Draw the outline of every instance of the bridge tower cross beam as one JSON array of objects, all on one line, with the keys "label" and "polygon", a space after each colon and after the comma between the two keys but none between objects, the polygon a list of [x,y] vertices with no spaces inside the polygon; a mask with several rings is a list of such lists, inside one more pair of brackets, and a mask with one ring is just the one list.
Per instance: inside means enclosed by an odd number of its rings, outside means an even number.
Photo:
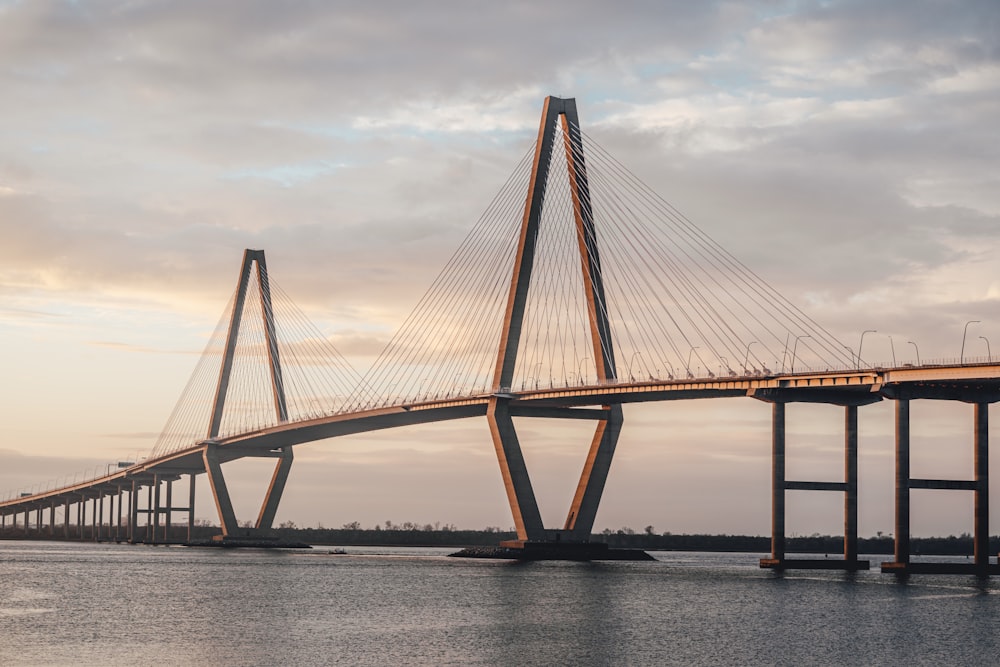
[{"label": "bridge tower cross beam", "polygon": [[[547,97],[544,103],[512,276],[494,376],[494,393],[486,412],[519,541],[545,541],[547,537],[510,413],[508,391],[512,384],[529,290],[550,164],[556,144],[556,123],[560,122],[573,208],[596,372],[599,381],[613,381],[616,377],[615,359],[586,170],[575,100]],[[622,424],[621,405],[606,406],[607,417],[599,421],[562,533],[575,541],[587,541],[592,530]]]},{"label": "bridge tower cross beam", "polygon": [[[267,353],[268,365],[275,416],[282,423],[289,419],[277,338],[273,307],[264,250],[245,249],[236,294],[230,320],[207,436],[209,443],[219,436],[237,346],[244,307],[251,279],[257,282]],[[214,444],[207,444],[204,452],[205,468],[223,529],[223,536],[235,536],[238,526]],[[293,462],[292,447],[279,449],[277,462],[254,527],[257,531],[270,529]]]}]

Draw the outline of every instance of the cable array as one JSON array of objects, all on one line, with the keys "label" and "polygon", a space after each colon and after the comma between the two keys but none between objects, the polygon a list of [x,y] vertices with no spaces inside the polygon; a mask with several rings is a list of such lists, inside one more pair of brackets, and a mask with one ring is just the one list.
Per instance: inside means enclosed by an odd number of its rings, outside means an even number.
[{"label": "cable array", "polygon": [[[242,310],[238,315],[238,333],[218,435],[222,437],[266,428],[280,423],[268,344],[262,285],[271,295],[271,319],[274,323],[279,373],[277,379],[284,397],[288,422],[337,414],[343,410],[346,399],[363,385],[360,375],[295,305],[281,287],[272,282],[266,272],[261,272],[261,283],[252,278],[248,283]],[[153,450],[154,457],[182,449],[208,437],[208,429],[219,381],[227,335],[236,298],[234,293]]]},{"label": "cable array", "polygon": [[523,157],[499,192],[365,376],[365,382],[350,402],[350,410],[487,393],[491,391],[512,266],[534,154],[532,149]]},{"label": "cable array", "polygon": [[[219,435],[224,436],[261,429],[279,423],[260,287],[270,288],[281,373],[289,421],[387,406],[487,394],[502,389],[527,390],[587,385],[597,382],[596,356],[611,356],[617,373],[608,382],[747,376],[851,367],[852,352],[621,165],[609,153],[576,126],[568,126],[568,137],[557,119],[537,237],[511,388],[494,387],[495,371],[535,150],[528,152],[363,379],[266,275],[248,285]],[[177,450],[206,437],[210,408],[215,397],[229,317],[222,318],[155,448],[154,455]],[[588,269],[580,248],[597,248],[600,269],[588,277],[603,284],[603,299],[595,297],[594,308],[608,320],[612,351],[595,342],[584,271]],[[587,192],[578,193],[583,218],[592,219],[593,225],[578,224],[574,200],[574,173],[590,184]]]},{"label": "cable array", "polygon": [[[605,298],[594,305],[608,318],[618,382],[746,376],[845,368],[855,361],[847,348],[621,165],[609,153],[576,126],[569,126],[572,142],[557,120],[534,256],[512,389],[527,390],[590,384],[597,381],[595,354],[607,353],[595,345],[585,287],[581,245],[598,249]],[[530,150],[366,376],[365,390],[351,400],[352,409],[475,395],[503,389],[492,384],[535,149]],[[581,197],[582,212],[593,220],[592,232],[577,224],[567,154],[572,156],[574,171],[589,181],[589,197]]]},{"label": "cable array", "polygon": [[[581,133],[594,217],[603,266],[609,319],[612,323],[621,380],[659,379],[751,375],[827,370],[854,366],[850,350],[627,170],[596,142]],[[583,154],[573,155],[582,168]]]}]

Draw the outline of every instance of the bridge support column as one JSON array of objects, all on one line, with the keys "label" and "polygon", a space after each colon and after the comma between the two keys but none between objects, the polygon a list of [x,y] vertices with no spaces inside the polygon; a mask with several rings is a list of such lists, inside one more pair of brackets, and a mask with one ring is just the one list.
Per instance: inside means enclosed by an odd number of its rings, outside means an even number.
[{"label": "bridge support column", "polygon": [[95,501],[97,508],[97,520],[96,522],[97,528],[95,536],[95,541],[101,541],[104,532],[103,527],[103,519],[105,500],[103,493],[99,493]]},{"label": "bridge support column", "polygon": [[164,513],[164,521],[163,540],[166,544],[170,542],[172,506],[172,479],[168,479],[166,482],[166,507]]},{"label": "bridge support column", "polygon": [[488,408],[487,417],[519,541],[545,541],[545,531],[509,409],[508,400],[493,398]]},{"label": "bridge support column", "polygon": [[845,408],[845,471],[844,476],[846,485],[844,503],[844,559],[846,564],[856,563],[858,559],[858,406],[848,404]]},{"label": "bridge support column", "polygon": [[282,449],[259,513],[255,526],[257,530],[270,530],[288,477],[293,460],[293,450],[291,446]]},{"label": "bridge support column", "polygon": [[895,452],[896,456],[895,485],[895,525],[894,552],[895,564],[905,566],[909,564],[910,556],[910,401],[907,397],[896,400],[896,417]]},{"label": "bridge support column", "polygon": [[132,544],[136,543],[138,538],[138,534],[136,530],[136,525],[138,518],[137,498],[139,489],[137,480],[133,479],[130,490],[129,513],[130,517],[128,525],[128,542]]},{"label": "bridge support column", "polygon": [[115,524],[115,504],[117,493],[108,493],[108,509],[107,532],[107,541],[115,541],[116,537]]},{"label": "bridge support column", "polygon": [[[761,559],[760,567],[772,569],[838,569],[850,571],[869,568],[869,562],[858,560],[857,514],[858,508],[858,404],[845,402],[844,435],[844,482],[814,481],[789,481],[786,477],[786,440],[785,411],[786,401],[777,393],[766,394],[762,392],[758,398],[772,401],[772,552],[770,558]],[[844,493],[844,524],[843,559],[789,559],[786,555],[785,514],[787,490],[825,491],[838,491]]]},{"label": "bridge support column", "polygon": [[223,538],[237,535],[239,531],[237,522],[229,494],[221,469],[218,457],[217,446],[213,444],[208,444],[203,451],[203,457],[207,476],[219,516],[222,529]]},{"label": "bridge support column", "polygon": [[564,528],[574,541],[588,541],[592,532],[601,497],[604,489],[623,422],[622,408],[620,404],[606,406],[609,418],[599,421]]},{"label": "bridge support column", "polygon": [[158,488],[157,477],[154,475],[152,484],[147,487],[147,500],[145,512],[146,518],[144,542],[149,543],[155,543],[155,535],[153,523],[154,519],[154,488],[158,493]]},{"label": "bridge support column", "polygon": [[[896,450],[896,528],[894,561],[882,563],[882,571],[902,575],[914,573],[965,574],[985,575],[1000,573],[1000,567],[990,564],[989,545],[989,510],[988,413],[989,402],[974,402],[974,480],[915,479],[910,477],[910,453],[909,396],[897,397]],[[974,560],[972,564],[957,562],[948,563],[910,562],[910,489],[971,490],[974,495],[974,531],[973,542]]]},{"label": "bridge support column", "polygon": [[116,488],[116,501],[115,503],[116,511],[112,520],[112,525],[114,536],[114,540],[116,543],[121,541],[121,532],[122,516],[124,501],[124,497],[121,486],[119,484]]},{"label": "bridge support column", "polygon": [[161,507],[161,480],[159,474],[154,474],[152,488],[152,503],[151,526],[150,530],[151,540],[154,544],[158,542],[159,534]]},{"label": "bridge support column", "polygon": [[978,575],[988,575],[990,562],[989,545],[989,490],[988,403],[974,403],[974,457],[975,479],[974,504],[974,562]]},{"label": "bridge support column", "polygon": [[771,559],[783,564],[785,558],[786,543],[785,536],[785,484],[786,480],[785,467],[785,402],[774,402],[772,406],[772,534],[771,544],[772,548]]},{"label": "bridge support column", "polygon": [[193,537],[195,502],[196,478],[194,473],[189,474],[189,475],[189,493],[188,514],[187,537],[187,541],[191,542]]}]

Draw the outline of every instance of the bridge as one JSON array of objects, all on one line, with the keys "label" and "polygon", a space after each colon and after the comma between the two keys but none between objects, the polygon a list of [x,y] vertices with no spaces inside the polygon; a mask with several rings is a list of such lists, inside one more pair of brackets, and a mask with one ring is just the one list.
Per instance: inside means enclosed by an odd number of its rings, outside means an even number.
[{"label": "bridge", "polygon": [[[515,551],[587,549],[624,420],[624,404],[733,397],[751,397],[772,405],[772,552],[761,567],[862,569],[869,563],[858,558],[858,408],[887,399],[896,403],[895,558],[882,566],[889,572],[998,572],[988,553],[989,521],[988,407],[1000,399],[1000,362],[962,355],[957,361],[877,367],[863,361],[863,333],[857,350],[843,344],[652,191],[581,130],[574,99],[545,100],[537,139],[455,254],[368,372],[359,375],[270,278],[263,250],[246,250],[231,301],[150,456],[141,461],[124,461],[95,477],[42,491],[21,493],[0,502],[0,530],[21,517],[25,531],[56,537],[58,512],[62,513],[61,537],[155,542],[167,539],[175,513],[186,514],[189,535],[194,522],[196,478],[204,473],[219,517],[221,543],[261,540],[268,536],[299,445],[364,432],[459,419],[486,418],[519,539],[504,546]],[[513,418],[592,420],[595,430],[565,522],[557,528],[543,525]],[[959,401],[972,405],[974,478],[967,481],[910,477],[910,404],[917,399]],[[962,490],[974,494],[974,562],[934,564],[910,560],[910,490]],[[825,403],[844,410],[844,473],[835,481],[789,480],[785,472],[785,415],[788,404]],[[844,498],[844,558],[797,559],[786,556],[785,497],[788,490],[842,493]],[[225,463],[248,457],[275,458],[275,467],[252,529],[238,523],[223,471]],[[172,484],[186,475],[188,498],[177,503]]]}]

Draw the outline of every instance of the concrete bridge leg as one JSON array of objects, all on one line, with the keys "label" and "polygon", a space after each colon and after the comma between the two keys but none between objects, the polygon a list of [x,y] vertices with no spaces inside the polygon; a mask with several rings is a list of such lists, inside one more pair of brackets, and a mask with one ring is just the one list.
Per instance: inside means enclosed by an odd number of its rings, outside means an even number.
[{"label": "concrete bridge leg", "polygon": [[564,530],[569,531],[572,539],[578,541],[588,541],[592,532],[601,497],[604,489],[623,422],[622,408],[620,404],[607,406],[609,417],[598,424],[565,525]]},{"label": "concrete bridge leg", "polygon": [[124,498],[121,486],[117,486],[117,513],[114,520],[115,524],[114,533],[114,542],[121,542],[121,532],[122,514]]},{"label": "concrete bridge leg", "polygon": [[168,479],[166,482],[166,505],[164,513],[164,520],[163,541],[168,544],[170,540],[172,505],[172,479]]},{"label": "concrete bridge leg", "polygon": [[974,403],[974,457],[975,479],[974,502],[974,564],[978,575],[987,575],[990,569],[989,538],[989,472],[988,439],[988,403]]},{"label": "concrete bridge leg", "polygon": [[[858,504],[858,405],[853,403],[845,404],[844,439],[844,481],[789,481],[786,476],[786,402],[775,396],[772,400],[772,552],[770,558],[761,558],[760,567],[771,569],[837,569],[852,571],[869,568],[869,562],[858,560],[857,515]],[[785,514],[786,506],[786,490],[795,490],[844,492],[844,523],[843,560],[826,558],[818,559],[787,558]]]},{"label": "concrete bridge leg", "polygon": [[287,481],[293,459],[293,451],[292,446],[282,449],[274,471],[255,525],[257,530],[262,530],[266,531],[271,529],[278,505]]},{"label": "concrete bridge leg", "polygon": [[238,536],[239,529],[228,490],[222,473],[217,451],[217,446],[213,444],[208,444],[203,451],[203,456],[206,472],[220,519],[223,537]]},{"label": "concrete bridge leg", "polygon": [[133,479],[130,491],[129,512],[130,516],[128,526],[128,542],[133,544],[137,542],[138,536],[136,526],[138,515],[137,498],[139,489],[137,480]]},{"label": "concrete bridge leg", "polygon": [[786,480],[785,463],[785,452],[786,448],[785,433],[785,403],[776,401],[772,405],[772,522],[771,559],[780,563],[784,561],[786,549],[785,524],[785,484]]},{"label": "concrete bridge leg", "polygon": [[196,477],[194,473],[190,473],[189,476],[189,492],[188,515],[187,537],[187,541],[191,542],[193,538],[194,517],[195,505]]},{"label": "concrete bridge leg", "polygon": [[[989,550],[989,471],[988,448],[988,402],[974,402],[974,443],[974,480],[928,479],[915,479],[910,477],[910,450],[909,397],[896,398],[896,528],[894,561],[883,563],[882,571],[903,575],[911,573],[970,574],[981,576],[997,573],[999,568],[991,565]],[[974,495],[974,510],[973,563],[910,562],[910,492],[912,488],[942,490],[961,490],[972,491]]]},{"label": "concrete bridge leg", "polygon": [[844,556],[845,564],[849,567],[858,561],[858,407],[854,405],[845,406],[845,470],[844,477],[846,485],[844,503]]},{"label": "concrete bridge leg", "polygon": [[895,518],[894,561],[897,566],[908,566],[910,558],[910,399],[900,397],[896,402],[896,440],[895,447],[896,459],[895,482]]},{"label": "concrete bridge leg", "polygon": [[150,535],[150,542],[157,543],[159,536],[160,517],[161,507],[161,480],[159,475],[154,474],[153,479],[153,484],[151,488],[152,496],[152,509]]},{"label": "concrete bridge leg", "polygon": [[155,533],[153,529],[154,513],[153,509],[154,505],[154,501],[153,496],[155,487],[158,492],[158,486],[155,475],[153,483],[147,487],[147,500],[145,513],[146,519],[144,534],[144,541],[147,543],[153,543],[155,540]]},{"label": "concrete bridge leg", "polygon": [[518,537],[521,541],[545,541],[545,531],[509,409],[508,401],[500,399],[492,399],[488,408],[487,417]]}]

